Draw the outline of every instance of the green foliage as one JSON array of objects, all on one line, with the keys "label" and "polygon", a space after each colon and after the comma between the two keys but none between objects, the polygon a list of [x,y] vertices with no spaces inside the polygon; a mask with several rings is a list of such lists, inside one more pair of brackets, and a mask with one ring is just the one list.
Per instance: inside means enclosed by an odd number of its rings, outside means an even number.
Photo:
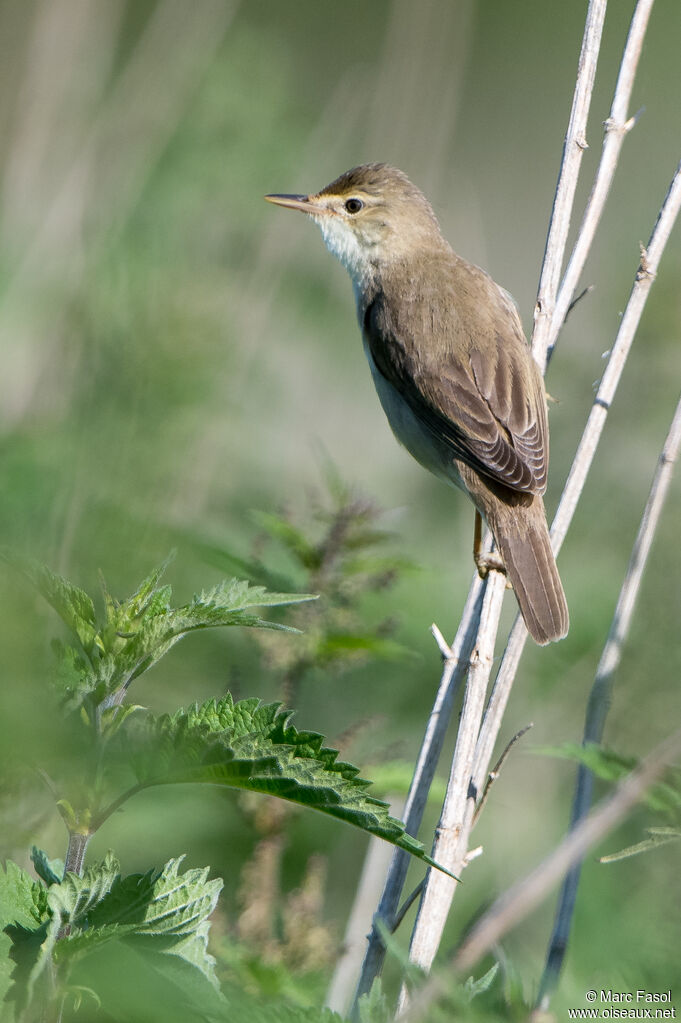
[{"label": "green foliage", "polygon": [[471,976],[467,979],[464,985],[464,992],[470,1001],[489,990],[497,975],[499,968],[499,964],[497,961],[489,970],[477,979]]},{"label": "green foliage", "polygon": [[[373,594],[387,590],[403,573],[415,571],[415,565],[404,557],[384,550],[395,537],[378,525],[382,511],[371,502],[357,497],[343,484],[328,457],[323,464],[327,493],[321,498],[314,496],[308,516],[257,511],[252,514],[258,528],[250,557],[244,557],[227,544],[192,540],[203,557],[222,571],[238,571],[267,586],[297,588],[320,593],[320,601],[294,611],[293,621],[304,631],[304,641],[294,647],[282,644],[279,637],[259,635],[256,639],[266,657],[268,666],[280,676],[280,696],[289,703],[304,676],[310,670],[340,673],[367,660],[397,661],[415,657],[412,651],[394,639],[395,621],[387,617],[367,626],[367,599]],[[267,565],[263,559],[265,550],[269,555]],[[270,564],[282,565],[275,572]]]},{"label": "green foliage", "polygon": [[209,700],[205,704],[158,718],[148,715],[136,733],[134,764],[139,787],[182,782],[198,782],[224,785],[279,797],[341,819],[394,844],[432,865],[421,844],[405,832],[403,823],[388,814],[389,805],[368,793],[369,782],[359,777],[359,769],[338,759],[338,752],[323,745],[323,736],[317,733],[297,730],[290,722],[290,713],[282,712],[280,704],[265,705],[253,698],[235,702],[228,696],[221,700]]},{"label": "green foliage", "polygon": [[35,870],[39,877],[48,887],[53,884],[60,883],[64,872],[64,863],[60,860],[50,860],[44,851],[33,846],[31,850],[31,858]]},{"label": "green foliage", "polygon": [[390,1023],[391,1015],[389,1004],[382,987],[381,978],[377,977],[374,981],[370,990],[358,1000],[358,1014],[360,1023]]},{"label": "green foliage", "polygon": [[[667,822],[667,826],[646,828],[647,838],[618,852],[601,857],[600,862],[611,863],[659,848],[681,838],[681,768],[669,766],[664,779],[651,785],[642,796],[642,800],[657,817]],[[609,782],[620,781],[639,765],[637,758],[621,754],[593,743],[582,745],[566,743],[555,747],[543,747],[535,751],[547,755],[565,758],[581,764],[599,778]]]},{"label": "green foliage", "polygon": [[660,847],[681,840],[681,829],[668,827],[650,827],[645,830],[649,837],[642,841],[617,852],[600,857],[600,863],[613,863]]},{"label": "green foliage", "polygon": [[[15,866],[9,863],[0,902],[12,923],[8,931],[14,943],[13,956],[17,964],[10,996],[20,1011],[35,1001],[57,1005],[64,998],[75,1001],[82,999],[82,988],[92,991],[87,963],[91,956],[100,954],[103,945],[125,945],[113,952],[129,958],[141,957],[149,969],[153,963],[165,976],[167,988],[188,1003],[200,992],[202,1002],[220,1004],[213,959],[207,952],[208,919],[215,907],[222,884],[221,880],[208,880],[208,869],[179,872],[181,859],[171,860],[161,871],[120,877],[119,865],[111,853],[101,863],[88,867],[80,877],[72,873],[47,888],[32,882]],[[42,905],[41,913],[25,913],[30,896]],[[72,980],[77,967],[79,971],[77,984]]]},{"label": "green foliage", "polygon": [[[76,636],[82,648],[82,654],[71,646],[59,644],[56,648],[59,658],[57,679],[65,705],[72,710],[87,700],[96,707],[108,700],[117,703],[132,681],[155,664],[184,636],[196,630],[228,626],[242,626],[284,631],[297,631],[289,626],[265,620],[250,611],[255,607],[287,605],[315,599],[309,594],[274,593],[237,579],[224,581],[211,589],[194,596],[190,603],[176,608],[171,607],[171,587],[158,584],[173,555],[152,571],[127,601],[113,599],[102,580],[105,610],[103,619],[98,623],[93,602],[87,594],[44,566],[4,551],[1,556],[20,570],[32,582]],[[122,723],[122,716],[116,716],[117,727]]]},{"label": "green foliage", "polygon": [[[126,601],[115,600],[103,583],[104,613],[99,619],[90,596],[42,565],[4,553],[50,602],[74,636],[73,644],[58,642],[57,692],[67,716],[73,756],[69,769],[48,779],[71,839],[66,865],[79,862],[75,854],[128,797],[143,788],[187,782],[224,785],[319,810],[403,848],[433,866],[420,843],[405,833],[403,824],[389,814],[389,805],[369,793],[369,783],[315,732],[296,729],[280,703],[264,704],[255,697],[236,702],[229,696],[158,717],[125,700],[131,682],[159,660],[187,632],[235,624],[294,633],[299,630],[260,618],[251,608],[306,602],[310,596],[275,592],[237,580],[223,582],[178,608],[171,605],[171,587],[160,583],[168,560],[152,571]],[[63,875],[63,864],[34,846],[31,856],[39,882],[10,862],[0,881],[0,911],[6,929],[0,954],[0,994],[8,996],[20,1018],[37,1007],[69,1019],[86,1005],[112,1019],[223,1020],[228,1004],[249,1019],[301,1021],[310,1018],[305,1008],[253,1005],[243,991],[218,990],[214,959],[207,951],[209,920],[223,882],[207,880],[207,870],[179,871],[181,859],[170,860],[162,870],[121,877],[119,864],[111,852],[101,863]],[[392,642],[370,633],[334,634],[319,628],[316,642],[318,657],[326,644],[326,660],[358,652],[380,654]],[[302,544],[300,536],[269,524],[318,575],[331,570],[336,556]],[[131,981],[124,986],[110,982],[118,969]],[[134,775],[135,785],[121,789],[125,773]],[[335,553],[343,548],[336,529]]]},{"label": "green foliage", "polygon": [[43,887],[12,861],[7,861],[4,870],[0,864],[0,931],[12,923],[28,929],[33,929],[44,919],[47,908],[47,903]]}]

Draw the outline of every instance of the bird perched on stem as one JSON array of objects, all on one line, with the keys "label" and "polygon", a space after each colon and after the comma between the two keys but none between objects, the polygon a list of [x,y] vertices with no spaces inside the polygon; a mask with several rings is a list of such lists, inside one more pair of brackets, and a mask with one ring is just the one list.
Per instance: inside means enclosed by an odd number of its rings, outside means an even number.
[{"label": "bird perched on stem", "polygon": [[[484,271],[460,258],[443,237],[430,203],[400,170],[376,162],[351,169],[314,195],[266,195],[267,201],[308,214],[318,224],[328,249],[342,261],[352,280],[365,350],[379,398],[396,437],[427,470],[467,491],[476,506],[475,559],[482,576],[491,568],[504,568],[512,585],[529,632],[539,645],[563,638],[569,629],[568,610],[549,537],[542,497],[546,489],[548,462],[548,428],[544,381],[528,347],[514,302]],[[482,556],[480,546],[480,514],[488,521],[503,565]]]}]

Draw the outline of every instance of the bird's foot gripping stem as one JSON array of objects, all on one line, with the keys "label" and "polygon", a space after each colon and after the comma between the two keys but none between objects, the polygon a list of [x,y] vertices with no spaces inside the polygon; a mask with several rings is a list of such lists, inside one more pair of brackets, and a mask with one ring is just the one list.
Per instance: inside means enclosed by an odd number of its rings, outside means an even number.
[{"label": "bird's foot gripping stem", "polygon": [[[500,556],[495,553],[484,554],[482,547],[482,517],[476,509],[475,516],[473,553],[474,561],[479,575],[481,579],[485,580],[491,570],[506,574],[506,568]],[[510,587],[510,582],[507,582],[507,586]]]}]

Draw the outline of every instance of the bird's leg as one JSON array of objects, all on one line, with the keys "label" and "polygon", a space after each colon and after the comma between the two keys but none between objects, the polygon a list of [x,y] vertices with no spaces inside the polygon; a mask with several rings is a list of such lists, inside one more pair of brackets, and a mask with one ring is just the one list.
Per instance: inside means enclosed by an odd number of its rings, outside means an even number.
[{"label": "bird's leg", "polygon": [[482,549],[482,518],[479,511],[476,509],[475,514],[474,531],[473,554],[475,564],[479,575],[481,579],[485,579],[491,569],[506,575],[506,570],[502,560],[498,555],[492,553],[485,555]]}]

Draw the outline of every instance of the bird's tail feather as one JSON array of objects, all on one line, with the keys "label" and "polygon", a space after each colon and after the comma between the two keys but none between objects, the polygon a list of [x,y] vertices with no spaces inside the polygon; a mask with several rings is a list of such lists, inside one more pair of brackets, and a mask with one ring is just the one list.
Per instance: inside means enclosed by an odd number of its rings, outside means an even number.
[{"label": "bird's tail feather", "polygon": [[523,531],[496,529],[492,523],[493,532],[529,633],[537,643],[543,645],[563,638],[568,633],[569,617],[567,603],[551,546],[548,530],[544,516],[536,514],[523,519]]}]

